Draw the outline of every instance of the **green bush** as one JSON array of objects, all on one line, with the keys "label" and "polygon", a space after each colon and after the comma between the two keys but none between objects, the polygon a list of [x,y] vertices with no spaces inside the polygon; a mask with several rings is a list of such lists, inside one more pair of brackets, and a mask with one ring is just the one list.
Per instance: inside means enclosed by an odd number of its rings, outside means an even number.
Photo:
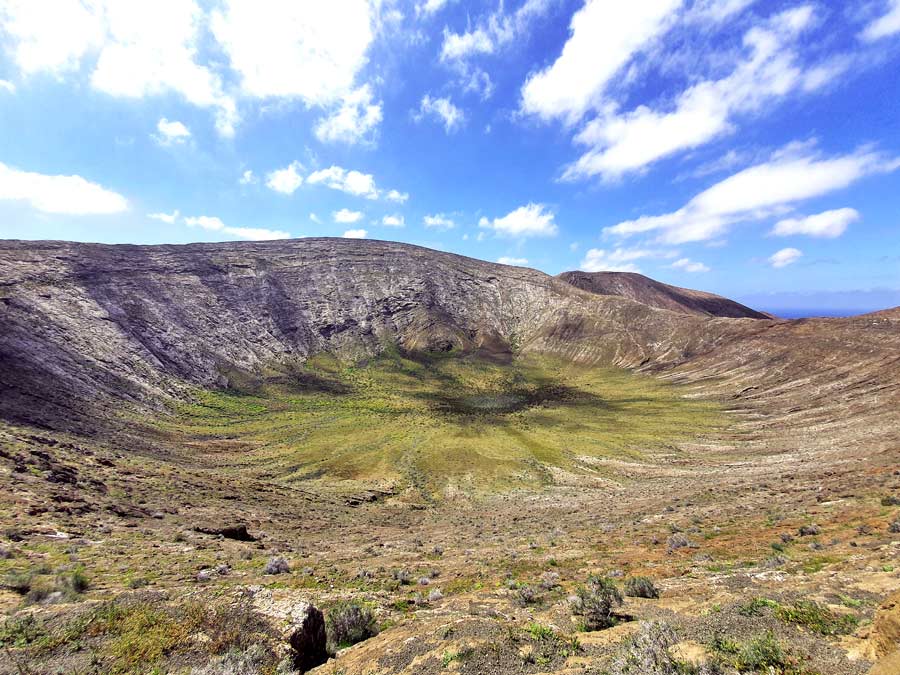
[{"label": "green bush", "polygon": [[584,629],[589,631],[598,630],[610,627],[615,624],[614,608],[621,605],[623,601],[621,593],[615,585],[613,581],[606,577],[592,575],[588,579],[586,584],[578,588],[572,602],[572,608],[574,613],[582,618],[584,622]]}]

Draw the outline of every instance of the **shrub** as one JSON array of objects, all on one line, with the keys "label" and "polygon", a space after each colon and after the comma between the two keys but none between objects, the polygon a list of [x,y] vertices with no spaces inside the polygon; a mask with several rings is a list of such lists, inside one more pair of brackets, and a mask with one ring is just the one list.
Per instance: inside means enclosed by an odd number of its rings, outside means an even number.
[{"label": "shrub", "polygon": [[900,506],[900,496],[889,495],[882,498],[881,501],[881,506]]},{"label": "shrub", "polygon": [[800,527],[798,531],[801,536],[814,536],[820,534],[820,529],[817,525],[813,524],[811,525],[805,525]]},{"label": "shrub", "polygon": [[559,581],[560,577],[558,573],[551,571],[547,571],[542,574],[540,584],[542,588],[549,591],[559,587],[560,585]]},{"label": "shrub", "polygon": [[780,620],[790,623],[802,625],[821,635],[828,636],[848,634],[854,631],[858,623],[857,617],[847,614],[838,614],[823,606],[813,601],[803,600],[798,600],[790,606],[778,606],[775,610],[775,614]]},{"label": "shrub", "polygon": [[517,593],[519,601],[522,605],[534,604],[538,599],[537,593],[533,587],[528,585],[522,585],[517,589]]},{"label": "shrub", "polygon": [[266,574],[273,575],[281,574],[290,572],[290,567],[286,559],[280,556],[274,556],[267,563],[264,570]]},{"label": "shrub", "polygon": [[576,594],[572,601],[572,608],[575,614],[583,618],[585,630],[598,630],[610,627],[615,623],[613,609],[623,603],[621,594],[613,581],[605,577],[593,575],[588,578],[587,583],[576,590]]},{"label": "shrub", "polygon": [[659,598],[659,592],[650,578],[639,576],[637,577],[631,577],[626,580],[624,584],[625,590],[625,595],[632,597],[648,598],[653,599]]},{"label": "shrub", "polygon": [[667,624],[656,622],[651,623],[642,623],[638,632],[628,640],[613,662],[609,675],[680,675],[685,672],[684,666],[672,656],[670,650],[677,640],[676,632]]},{"label": "shrub", "polygon": [[749,672],[765,671],[772,669],[777,672],[789,664],[787,657],[781,645],[770,631],[763,636],[755,638],[739,646],[738,650],[733,659],[733,665],[740,673]]},{"label": "shrub", "polygon": [[896,518],[888,527],[888,531],[891,533],[900,533],[900,517]]},{"label": "shrub", "polygon": [[266,666],[271,666],[273,662],[273,657],[270,651],[260,644],[255,644],[245,650],[233,650],[221,656],[215,657],[203,667],[195,667],[190,671],[190,675],[254,675],[264,671]]},{"label": "shrub", "polygon": [[325,622],[328,648],[329,652],[334,653],[339,649],[352,645],[377,635],[378,631],[374,615],[369,607],[354,601],[344,601],[337,604],[327,612]]}]

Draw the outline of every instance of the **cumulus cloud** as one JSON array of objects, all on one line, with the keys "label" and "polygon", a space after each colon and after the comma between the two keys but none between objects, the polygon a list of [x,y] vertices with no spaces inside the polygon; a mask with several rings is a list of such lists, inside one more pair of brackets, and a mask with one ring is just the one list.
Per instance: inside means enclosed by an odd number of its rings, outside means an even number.
[{"label": "cumulus cloud", "polygon": [[451,102],[449,98],[433,98],[429,95],[426,95],[421,99],[419,111],[414,116],[417,122],[427,117],[431,117],[441,121],[445,129],[448,134],[455,131],[463,125],[465,118],[463,111]]},{"label": "cumulus cloud", "polygon": [[46,213],[80,215],[121,213],[129,208],[126,198],[115,192],[76,175],[49,175],[19,170],[0,162],[0,200],[19,200],[28,202],[35,209]]},{"label": "cumulus cloud", "polygon": [[444,8],[446,5],[456,0],[426,0],[417,5],[417,13],[427,15],[431,15],[435,14]]},{"label": "cumulus cloud", "polygon": [[499,235],[515,237],[548,236],[556,236],[558,228],[555,222],[555,213],[542,204],[530,203],[528,205],[520,207],[502,217],[491,220],[484,217],[478,222],[480,227],[492,229]]},{"label": "cumulus cloud", "polygon": [[406,202],[409,198],[409,194],[392,189],[388,191],[385,195],[385,199],[389,201],[402,204]]},{"label": "cumulus cloud", "polygon": [[284,231],[261,228],[234,227],[228,226],[218,217],[209,216],[184,217],[185,223],[191,227],[199,227],[205,230],[221,233],[228,236],[250,240],[273,240],[290,238],[290,234]]},{"label": "cumulus cloud", "polygon": [[629,248],[620,247],[611,250],[592,248],[587,251],[578,269],[588,272],[610,271],[639,273],[640,270],[635,261],[646,258],[653,258],[666,257],[671,254],[653,249]]},{"label": "cumulus cloud", "polygon": [[365,141],[379,125],[382,120],[382,104],[374,102],[371,87],[367,84],[345,95],[338,107],[327,116],[319,120],[315,128],[315,133],[318,139],[323,142],[340,142],[348,144],[353,144]]},{"label": "cumulus cloud", "polygon": [[0,79],[0,91],[5,91],[11,94],[15,93],[16,89],[15,85],[11,82],[7,80]]},{"label": "cumulus cloud", "polygon": [[343,238],[356,239],[363,239],[367,237],[367,230],[363,229],[351,229],[344,232],[342,236]]},{"label": "cumulus cloud", "polygon": [[792,264],[798,260],[803,255],[801,251],[795,248],[785,248],[778,251],[768,258],[769,264],[774,268],[782,268]]},{"label": "cumulus cloud", "polygon": [[547,119],[561,118],[573,124],[591,108],[600,103],[608,83],[631,58],[670,27],[682,2],[678,0],[649,0],[633,3],[609,2],[602,0],[588,0],[582,9],[574,14],[570,26],[570,35],[559,56],[553,64],[529,77],[522,88],[522,111]]},{"label": "cumulus cloud", "polygon": [[496,260],[497,262],[504,265],[517,266],[523,266],[528,264],[528,259],[515,257],[502,256]]},{"label": "cumulus cloud", "polygon": [[842,235],[850,224],[859,220],[860,214],[853,208],[843,208],[824,212],[811,216],[799,217],[780,220],[774,227],[771,234],[775,236],[805,235],[814,237],[829,238],[836,238]]},{"label": "cumulus cloud", "polygon": [[382,225],[390,227],[404,227],[405,223],[405,218],[401,215],[385,215],[382,219]]},{"label": "cumulus cloud", "polygon": [[376,187],[374,177],[370,174],[364,174],[355,170],[347,170],[338,166],[331,167],[313,172],[307,178],[308,184],[323,184],[330,188],[344,192],[352,195],[364,197],[368,199],[377,199],[380,193]]},{"label": "cumulus cloud", "polygon": [[212,12],[210,28],[239,76],[242,91],[247,95],[259,98],[279,97],[298,98],[308,105],[323,106],[339,101],[354,88],[356,76],[366,62],[366,52],[373,39],[374,7],[366,0],[337,0],[330,2],[280,2],[252,0],[226,0],[224,9]]},{"label": "cumulus cloud", "polygon": [[725,233],[730,225],[743,221],[758,220],[790,210],[798,202],[825,194],[845,187],[868,175],[890,172],[900,167],[900,160],[887,158],[871,149],[863,149],[851,154],[827,158],[814,154],[808,146],[791,145],[774,154],[769,161],[743,170],[723,180],[697,195],[678,211],[656,216],[644,216],[603,229],[606,235],[628,236],[656,231],[660,242],[674,244],[713,239]]},{"label": "cumulus cloud", "polygon": [[248,169],[243,172],[238,182],[242,185],[246,185],[257,184],[258,180],[253,171]]},{"label": "cumulus cloud", "polygon": [[[239,121],[238,100],[299,99],[309,106],[331,109],[338,106],[331,124],[324,123],[321,134],[326,138],[345,139],[353,135],[343,101],[352,109],[353,93],[360,90],[357,80],[376,32],[378,0],[336,0],[328,3],[243,0],[220,0],[209,10],[193,0],[167,0],[142,4],[127,0],[4,0],[0,18],[0,27],[8,37],[13,60],[23,74],[46,72],[62,78],[89,66],[91,87],[116,97],[133,98],[176,93],[193,105],[214,110],[217,131],[224,136],[232,136]],[[357,104],[356,128],[377,125],[371,105]]]},{"label": "cumulus cloud", "polygon": [[266,186],[272,190],[284,194],[293,194],[303,183],[303,177],[299,172],[303,170],[303,166],[297,161],[293,161],[287,167],[273,171],[267,174],[266,181]]},{"label": "cumulus cloud", "polygon": [[163,212],[152,213],[148,214],[148,218],[160,221],[169,224],[174,224],[178,218],[179,214],[179,210],[175,210],[171,213],[167,213]]},{"label": "cumulus cloud", "polygon": [[364,214],[358,211],[353,211],[343,208],[332,214],[334,222],[348,224],[357,222],[362,218]]},{"label": "cumulus cloud", "polygon": [[157,126],[158,135],[156,137],[157,141],[164,145],[180,144],[185,142],[192,136],[190,131],[181,121],[171,121],[163,117],[158,121]]},{"label": "cumulus cloud", "polygon": [[575,137],[576,142],[590,149],[566,169],[562,178],[571,180],[599,175],[608,180],[614,180],[626,173],[641,170],[654,162],[680,151],[694,148],[733,131],[732,117],[738,113],[755,112],[772,100],[801,88],[813,88],[824,83],[831,73],[806,75],[790,45],[813,20],[812,6],[801,6],[776,15],[764,26],[756,26],[745,34],[743,42],[748,54],[727,77],[717,80],[704,80],[683,91],[676,99],[672,110],[655,110],[643,105],[628,113],[607,112],[590,121]]},{"label": "cumulus cloud", "polygon": [[862,32],[861,37],[864,41],[873,42],[882,38],[890,36],[900,32],[900,0],[886,0],[886,10],[883,14],[868,24]]},{"label": "cumulus cloud", "polygon": [[671,268],[682,270],[689,273],[701,273],[710,271],[710,268],[702,262],[693,261],[688,258],[680,258],[671,264]]},{"label": "cumulus cloud", "polygon": [[446,230],[454,228],[456,224],[452,219],[445,215],[440,213],[438,214],[424,216],[423,221],[424,226],[429,229]]}]

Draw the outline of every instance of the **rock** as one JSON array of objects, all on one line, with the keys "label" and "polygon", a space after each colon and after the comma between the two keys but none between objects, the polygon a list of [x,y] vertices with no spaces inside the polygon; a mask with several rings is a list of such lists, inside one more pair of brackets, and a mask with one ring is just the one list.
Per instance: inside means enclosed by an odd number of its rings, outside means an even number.
[{"label": "rock", "polygon": [[894,593],[885,600],[876,612],[871,629],[870,638],[876,656],[883,657],[893,650],[900,648],[900,591]]},{"label": "rock", "polygon": [[800,527],[798,531],[800,536],[814,536],[820,534],[820,529],[817,525],[813,524],[811,525],[805,525]]},{"label": "rock", "polygon": [[236,524],[235,525],[217,526],[194,526],[194,531],[205,534],[215,535],[234,540],[250,542],[257,541],[257,538],[249,533],[245,524]]},{"label": "rock", "polygon": [[874,664],[874,666],[868,671],[868,675],[895,675],[900,672],[900,647],[890,654],[884,657]]},{"label": "rock", "polygon": [[291,608],[287,629],[287,639],[291,652],[291,659],[296,670],[303,673],[327,661],[325,621],[322,613],[319,609],[307,602],[300,602]]},{"label": "rock", "polygon": [[211,580],[213,576],[213,571],[208,569],[204,569],[199,571],[196,575],[196,581],[202,583],[207,582]]}]

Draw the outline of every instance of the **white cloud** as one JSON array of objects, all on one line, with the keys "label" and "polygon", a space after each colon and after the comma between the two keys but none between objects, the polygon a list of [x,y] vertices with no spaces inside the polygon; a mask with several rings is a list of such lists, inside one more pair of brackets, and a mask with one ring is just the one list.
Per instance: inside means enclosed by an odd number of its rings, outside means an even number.
[{"label": "white cloud", "polygon": [[844,233],[848,225],[859,220],[860,214],[854,209],[848,208],[831,210],[810,216],[784,219],[775,224],[771,234],[775,236],[806,235],[814,237],[831,238],[837,238]]},{"label": "white cloud", "polygon": [[364,229],[352,229],[344,232],[342,236],[343,238],[356,239],[363,239],[367,237],[368,232]]},{"label": "white cloud", "polygon": [[354,223],[359,221],[363,217],[363,213],[358,211],[352,211],[343,207],[342,209],[333,213],[333,220],[337,223]]},{"label": "white cloud", "polygon": [[0,79],[0,89],[9,93],[15,93],[16,89],[15,85],[11,82],[7,80]]},{"label": "white cloud", "polygon": [[679,210],[658,216],[643,216],[605,229],[603,233],[624,236],[659,230],[659,241],[669,244],[708,240],[720,236],[734,223],[750,220],[757,220],[790,210],[793,204],[843,188],[868,175],[893,171],[900,166],[900,160],[890,160],[871,150],[864,149],[852,154],[823,159],[812,153],[808,147],[791,145],[775,154],[769,161],[743,170],[723,180],[697,195]]},{"label": "white cloud", "polygon": [[298,171],[302,171],[303,167],[298,161],[294,161],[286,167],[282,169],[275,170],[267,174],[266,181],[266,185],[274,191],[286,194],[291,194],[297,190],[302,184],[304,179]]},{"label": "white cloud", "polygon": [[[6,34],[13,60],[25,75],[44,71],[61,78],[89,66],[91,86],[115,97],[136,98],[176,92],[193,105],[214,110],[219,134],[231,137],[239,120],[237,96],[245,100],[279,98],[300,99],[308,106],[333,107],[360,89],[356,79],[367,61],[367,52],[373,40],[381,4],[376,0],[335,0],[331,2],[279,2],[275,0],[221,0],[201,5],[193,0],[161,0],[141,3],[130,0],[4,0],[0,15],[0,28]],[[326,137],[346,138],[349,133],[345,115],[339,111],[332,125],[325,124],[321,133]],[[374,124],[375,111],[363,105],[356,127]]]},{"label": "white cloud", "polygon": [[603,249],[591,248],[586,252],[579,269],[589,272],[607,271],[628,272],[638,273],[640,270],[634,261],[646,258],[670,257],[672,253],[651,249],[625,248],[619,247],[610,251]]},{"label": "white cloud", "polygon": [[443,214],[436,214],[434,215],[428,215],[424,216],[423,221],[424,226],[429,229],[446,230],[454,228],[456,224],[452,219]]},{"label": "white cloud", "polygon": [[452,103],[449,98],[433,98],[429,95],[425,95],[421,100],[419,112],[414,116],[417,121],[429,116],[441,120],[447,133],[455,131],[463,124],[465,117],[463,111]]},{"label": "white cloud", "polygon": [[864,41],[871,42],[893,35],[900,32],[900,0],[886,0],[887,8],[885,13],[867,25],[861,35],[861,37]]},{"label": "white cloud", "polygon": [[697,0],[691,7],[685,19],[692,22],[706,22],[719,23],[739,13],[757,0]]},{"label": "white cloud", "polygon": [[528,264],[528,259],[524,258],[511,257],[503,256],[499,258],[498,257],[497,262],[504,265],[519,266],[523,266]]},{"label": "white cloud", "polygon": [[460,82],[463,93],[473,93],[477,95],[484,101],[490,99],[494,92],[495,87],[488,73],[480,68],[476,67],[464,75]]},{"label": "white cloud", "polygon": [[191,227],[199,227],[206,230],[217,232],[242,239],[253,240],[266,240],[285,239],[290,238],[290,234],[284,231],[261,228],[232,227],[226,225],[222,220],[217,217],[211,216],[196,216],[194,217],[185,217],[184,220],[187,225]]},{"label": "white cloud", "polygon": [[385,195],[385,199],[389,201],[402,204],[406,202],[409,198],[409,194],[400,192],[392,189],[388,191]]},{"label": "white cloud", "polygon": [[323,169],[310,174],[307,179],[308,184],[323,184],[330,188],[342,191],[346,193],[371,199],[377,199],[379,194],[372,175],[353,170],[348,171],[338,166],[332,166],[327,169]]},{"label": "white cloud", "polygon": [[733,130],[732,118],[735,114],[756,111],[773,99],[784,96],[794,90],[822,85],[825,81],[820,74],[807,77],[797,63],[797,56],[788,46],[812,20],[813,12],[811,6],[802,6],[776,15],[763,27],[754,27],[744,35],[744,45],[751,53],[724,79],[700,81],[681,93],[676,99],[673,110],[666,112],[656,111],[643,105],[626,114],[605,113],[590,122],[576,135],[575,141],[591,148],[565,171],[563,178],[569,180],[600,175],[607,180],[614,180],[626,173],[640,170],[656,161],[680,151],[697,147]]},{"label": "white cloud", "polygon": [[154,213],[147,214],[149,218],[163,222],[169,224],[174,224],[179,216],[179,210],[175,210],[170,214],[162,212]]},{"label": "white cloud", "polygon": [[671,264],[671,267],[675,269],[679,269],[689,273],[701,273],[710,271],[710,268],[702,262],[693,261],[688,258],[680,258]]},{"label": "white cloud", "polygon": [[248,169],[243,172],[238,182],[242,185],[249,185],[258,183],[258,180],[253,171]]},{"label": "white cloud", "polygon": [[320,119],[315,129],[315,133],[318,139],[323,142],[342,142],[348,144],[354,144],[362,141],[382,122],[382,108],[381,103],[374,103],[370,85],[367,84],[345,95],[339,106],[328,116]]},{"label": "white cloud", "polygon": [[317,214],[311,212],[309,215],[309,220],[317,224],[321,224],[322,220],[317,216]]},{"label": "white cloud", "polygon": [[191,132],[181,121],[171,121],[163,117],[158,121],[157,126],[158,136],[156,137],[159,142],[164,145],[181,144],[191,137]]},{"label": "white cloud", "polygon": [[768,258],[768,261],[773,268],[782,268],[794,263],[803,255],[801,251],[795,248],[785,248],[778,251]]},{"label": "white cloud", "polygon": [[405,223],[404,217],[401,215],[385,215],[382,219],[382,224],[386,226],[393,227],[404,227]]},{"label": "white cloud", "polygon": [[545,119],[561,118],[574,123],[589,109],[599,105],[608,83],[631,58],[668,29],[683,0],[644,0],[626,3],[601,0],[588,0],[583,8],[574,14],[570,27],[570,36],[557,60],[549,67],[530,76],[522,88],[522,110]]},{"label": "white cloud", "polygon": [[33,208],[46,213],[79,215],[120,213],[128,210],[128,202],[123,196],[77,175],[49,175],[19,170],[0,163],[0,200],[20,200],[29,202]]},{"label": "white cloud", "polygon": [[508,45],[512,44],[527,31],[532,20],[546,12],[553,0],[526,0],[514,13],[505,14],[502,2],[498,9],[479,22],[477,26],[462,33],[453,33],[445,28],[441,54],[441,61],[459,63],[471,57],[481,54],[491,54]]},{"label": "white cloud", "polygon": [[428,15],[436,14],[448,4],[455,0],[426,0],[417,6],[417,13]]},{"label": "white cloud", "polygon": [[529,203],[528,205],[520,207],[500,218],[495,218],[491,221],[484,217],[478,222],[481,227],[493,229],[498,235],[517,237],[542,236],[555,236],[559,230],[554,220],[555,214],[541,204]]},{"label": "white cloud", "polygon": [[259,98],[278,97],[299,98],[308,105],[323,106],[338,102],[353,89],[356,76],[366,62],[366,52],[373,39],[374,4],[364,0],[335,0],[328,2],[279,2],[275,0],[226,0],[224,10],[212,12],[211,29],[239,76],[242,90],[247,95]]}]

